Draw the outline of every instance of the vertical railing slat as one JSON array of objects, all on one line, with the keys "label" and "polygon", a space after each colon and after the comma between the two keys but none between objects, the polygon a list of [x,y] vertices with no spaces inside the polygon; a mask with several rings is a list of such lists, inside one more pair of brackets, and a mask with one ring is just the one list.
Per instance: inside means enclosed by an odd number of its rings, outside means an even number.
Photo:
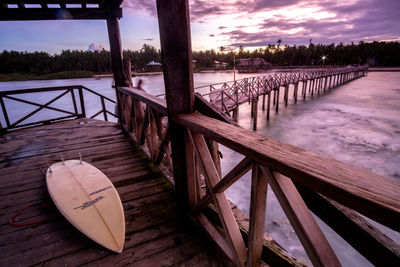
[{"label": "vertical railing slat", "polygon": [[4,101],[4,100],[2,96],[0,96],[0,101],[3,112],[7,127],[8,128],[10,127],[10,123],[6,107]]},{"label": "vertical railing slat", "polygon": [[75,113],[78,118],[79,115],[78,114],[76,101],[74,92],[74,88],[71,88],[70,90],[72,102],[73,102],[74,113]]},{"label": "vertical railing slat", "polygon": [[81,117],[86,117],[86,113],[84,99],[83,91],[83,87],[81,87],[83,86],[79,87],[78,91],[79,91],[80,104],[81,110]]},{"label": "vertical railing slat", "polygon": [[268,182],[265,176],[261,172],[257,164],[254,163],[252,173],[251,191],[250,210],[250,224],[249,228],[248,251],[248,257],[247,266],[260,266],[261,264],[262,248],[263,244],[264,230],[266,210],[267,192],[268,188]]}]

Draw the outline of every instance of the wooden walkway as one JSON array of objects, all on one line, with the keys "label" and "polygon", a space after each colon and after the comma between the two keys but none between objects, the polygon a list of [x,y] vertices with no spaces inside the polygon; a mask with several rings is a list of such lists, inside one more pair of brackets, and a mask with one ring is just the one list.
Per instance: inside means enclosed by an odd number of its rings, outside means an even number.
[{"label": "wooden walkway", "polygon": [[329,69],[321,69],[299,70],[294,72],[269,74],[264,76],[250,77],[239,80],[209,85],[196,88],[196,89],[209,87],[210,92],[203,95],[216,107],[222,111],[228,113],[233,110],[237,109],[240,104],[253,101],[258,101],[259,96],[263,96],[263,109],[265,104],[265,95],[268,95],[268,113],[270,104],[270,94],[274,91],[274,96],[273,103],[276,107],[276,111],[278,111],[279,91],[281,87],[285,88],[283,100],[286,106],[288,104],[289,94],[289,85],[294,84],[294,90],[293,94],[294,102],[297,102],[299,86],[299,82],[302,84],[301,93],[301,97],[305,100],[307,92],[307,83],[309,84],[308,89],[310,95],[312,96],[316,93],[320,93],[321,90],[326,91],[355,79],[365,76],[368,70],[368,66],[358,66],[356,67],[341,67]]},{"label": "wooden walkway", "polygon": [[[53,266],[101,265],[166,266],[174,265],[183,266],[225,266],[230,264],[199,234],[202,232],[192,226],[180,224],[176,219],[175,202],[172,187],[147,159],[137,146],[128,138],[116,124],[89,119],[79,119],[11,132],[0,137],[0,256],[0,266],[48,265]],[[54,207],[44,207],[43,203],[52,204],[47,192],[44,175],[40,172],[39,167],[45,160],[59,161],[61,152],[65,159],[77,158],[80,151],[84,160],[102,170],[112,181],[118,190],[124,206],[126,221],[126,239],[123,252],[119,255],[101,247],[80,233],[62,217]],[[13,220],[21,224],[51,217],[48,221],[38,225],[19,227],[13,226],[8,223],[11,216],[18,210],[30,206]]]}]

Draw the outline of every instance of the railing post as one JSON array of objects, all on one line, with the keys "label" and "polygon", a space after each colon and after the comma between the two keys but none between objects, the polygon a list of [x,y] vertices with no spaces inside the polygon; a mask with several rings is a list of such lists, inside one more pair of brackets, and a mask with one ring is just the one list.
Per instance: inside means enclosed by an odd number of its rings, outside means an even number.
[{"label": "railing post", "polygon": [[[119,26],[119,22],[117,16],[111,15],[107,20],[107,24],[109,40],[110,44],[111,60],[114,77],[116,87],[119,86],[129,86],[129,82],[123,69],[123,65],[122,46],[121,42]],[[109,12],[112,13],[114,12]]]},{"label": "railing post", "polygon": [[267,120],[269,120],[270,114],[270,109],[271,95],[271,91],[268,92],[267,103]]},{"label": "railing post", "polygon": [[81,85],[78,90],[79,90],[80,105],[81,107],[81,117],[86,117],[86,113],[84,99],[83,92],[83,88]]},{"label": "railing post", "polygon": [[192,61],[189,10],[189,4],[187,0],[172,0],[168,1],[158,0],[156,2],[157,6],[160,38],[165,88],[166,92],[166,99],[168,110],[168,116],[171,133],[171,144],[175,185],[175,189],[177,200],[177,206],[178,214],[186,216],[188,208],[188,186],[186,173],[187,169],[185,142],[185,131],[183,127],[173,121],[173,116],[180,113],[191,113],[195,111],[194,102],[194,89],[193,84]]},{"label": "railing post", "polygon": [[104,97],[101,97],[101,99],[102,109],[105,121],[109,121],[108,120],[105,104]]},{"label": "railing post", "polygon": [[72,89],[70,89],[71,96],[73,104],[74,111],[77,117],[79,116],[78,113],[76,101],[73,87]]},{"label": "railing post", "polygon": [[4,101],[2,96],[0,96],[0,102],[3,112],[3,113],[6,123],[8,129],[11,125],[10,124],[9,118],[7,113],[7,109],[6,109]]},{"label": "railing post", "polygon": [[261,266],[261,260],[263,241],[266,210],[267,193],[268,189],[268,183],[267,179],[261,172],[257,164],[254,163],[252,173],[251,189],[250,212],[249,236],[248,243],[248,259],[247,266]]}]

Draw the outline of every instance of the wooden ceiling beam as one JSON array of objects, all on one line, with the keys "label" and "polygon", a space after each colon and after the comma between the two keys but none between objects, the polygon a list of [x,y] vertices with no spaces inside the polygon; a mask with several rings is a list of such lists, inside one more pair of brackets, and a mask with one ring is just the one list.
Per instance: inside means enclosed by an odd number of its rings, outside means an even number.
[{"label": "wooden ceiling beam", "polygon": [[119,18],[123,17],[122,16],[122,8],[118,8],[114,10],[114,14],[110,14],[110,12],[105,9],[101,8],[90,8],[88,9],[80,8],[63,9],[63,12],[61,14],[59,8],[36,8],[10,9],[0,9],[0,21],[15,21],[38,20],[55,20],[59,19],[66,20],[97,20],[106,19],[111,16]]},{"label": "wooden ceiling beam", "polygon": [[[4,0],[3,3],[8,4],[16,4],[20,3],[27,4],[60,4],[61,1],[59,0]],[[101,4],[105,1],[99,0],[64,0],[66,1],[62,1],[62,3],[67,4]]]}]

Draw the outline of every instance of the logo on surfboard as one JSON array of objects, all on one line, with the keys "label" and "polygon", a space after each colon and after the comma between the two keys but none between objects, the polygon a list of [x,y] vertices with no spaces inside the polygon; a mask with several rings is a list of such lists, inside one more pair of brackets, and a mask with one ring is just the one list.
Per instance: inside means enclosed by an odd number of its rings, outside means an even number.
[{"label": "logo on surfboard", "polygon": [[[87,208],[95,204],[104,198],[105,198],[104,196],[100,196],[92,200],[88,201],[84,203],[80,206],[74,208],[74,209],[78,209],[80,208],[82,210]],[[89,196],[93,196],[94,195],[112,188],[112,186],[109,186],[105,187],[90,193]]]},{"label": "logo on surfboard", "polygon": [[87,208],[95,204],[106,197],[103,196],[100,196],[90,201],[88,201],[84,203],[80,206],[74,208],[74,209],[78,209],[80,208],[82,210]]}]

